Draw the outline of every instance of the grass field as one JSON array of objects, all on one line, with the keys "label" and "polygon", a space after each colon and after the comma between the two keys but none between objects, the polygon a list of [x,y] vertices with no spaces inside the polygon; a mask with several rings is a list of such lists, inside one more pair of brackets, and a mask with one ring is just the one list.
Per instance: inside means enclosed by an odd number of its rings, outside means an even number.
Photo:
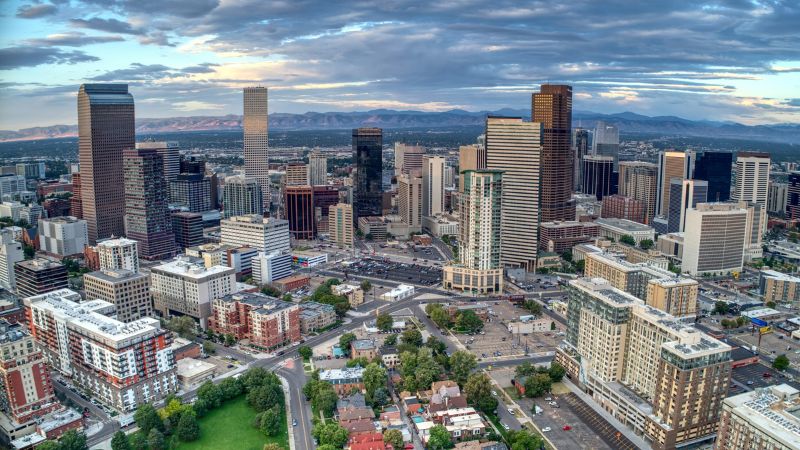
[{"label": "grass field", "polygon": [[268,437],[252,426],[251,423],[256,413],[247,403],[244,395],[236,399],[225,403],[218,409],[212,411],[199,421],[201,431],[199,440],[188,443],[181,443],[173,448],[177,450],[224,450],[228,449],[245,450],[262,450],[264,443],[275,443],[289,450],[287,425],[285,414],[282,422],[283,426],[280,434],[274,437]]}]

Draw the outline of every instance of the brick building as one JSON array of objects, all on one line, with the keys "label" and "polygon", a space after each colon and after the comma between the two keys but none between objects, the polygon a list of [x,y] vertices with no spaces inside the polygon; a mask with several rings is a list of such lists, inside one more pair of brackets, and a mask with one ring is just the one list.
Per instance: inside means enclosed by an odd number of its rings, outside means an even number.
[{"label": "brick building", "polygon": [[633,198],[615,194],[616,195],[607,196],[603,198],[602,203],[601,218],[613,218],[624,219],[640,223],[646,223],[647,206],[644,201]]},{"label": "brick building", "polygon": [[248,339],[251,346],[267,349],[278,348],[300,340],[300,309],[297,304],[276,299],[260,293],[240,293],[229,295],[216,299],[212,303],[212,315],[209,321],[210,329],[218,333],[231,334],[238,340]]}]

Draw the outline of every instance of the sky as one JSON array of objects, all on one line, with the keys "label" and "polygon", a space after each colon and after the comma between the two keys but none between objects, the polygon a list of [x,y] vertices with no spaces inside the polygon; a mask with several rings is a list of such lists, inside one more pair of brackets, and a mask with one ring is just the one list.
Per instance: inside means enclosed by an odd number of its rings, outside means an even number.
[{"label": "sky", "polygon": [[285,0],[0,0],[0,130],[77,123],[76,96],[80,83],[127,82],[136,102],[136,117],[163,117],[242,114],[242,87],[257,85],[270,87],[270,112],[359,111],[382,108],[420,111],[530,109],[530,95],[543,82],[572,84],[575,110],[609,113],[631,111],[648,115],[672,115],[699,120],[732,121],[748,124],[800,122],[800,1],[651,1],[580,0],[562,1],[451,0],[437,1],[387,0],[375,1]]}]

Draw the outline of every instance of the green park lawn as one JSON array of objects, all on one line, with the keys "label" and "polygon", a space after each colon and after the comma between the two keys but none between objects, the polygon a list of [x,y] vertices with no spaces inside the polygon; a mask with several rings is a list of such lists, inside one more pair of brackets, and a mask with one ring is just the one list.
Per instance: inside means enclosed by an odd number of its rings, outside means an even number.
[{"label": "green park lawn", "polygon": [[221,407],[210,412],[198,422],[201,430],[199,439],[193,442],[181,443],[174,448],[178,450],[224,450],[228,449],[245,450],[262,450],[265,443],[275,443],[289,450],[287,424],[284,412],[283,426],[280,434],[274,437],[268,437],[250,424],[257,413],[248,405],[244,395],[236,399],[226,402]]}]

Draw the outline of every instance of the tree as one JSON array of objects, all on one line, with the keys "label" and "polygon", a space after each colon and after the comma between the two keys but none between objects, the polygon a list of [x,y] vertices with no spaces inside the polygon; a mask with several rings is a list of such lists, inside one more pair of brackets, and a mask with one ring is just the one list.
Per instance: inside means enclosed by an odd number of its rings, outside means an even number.
[{"label": "tree", "polygon": [[766,303],[766,305],[768,308],[772,308],[774,309],[776,307],[776,303],[772,301],[770,301]]},{"label": "tree", "polygon": [[433,450],[445,450],[454,447],[449,433],[443,425],[437,425],[432,427],[429,432],[428,449]]},{"label": "tree", "polygon": [[152,405],[148,404],[144,404],[139,406],[134,414],[134,420],[143,434],[148,435],[151,430],[156,429],[163,429],[163,423],[158,413]]},{"label": "tree", "polygon": [[396,344],[397,340],[397,335],[393,334],[388,336],[387,336],[384,341],[384,345],[389,346],[393,346]]},{"label": "tree", "polygon": [[583,273],[585,268],[585,260],[581,260],[575,263],[575,267],[578,272]]},{"label": "tree", "polygon": [[529,376],[537,372],[536,367],[529,362],[525,361],[517,366],[515,370],[515,376],[518,378]]},{"label": "tree", "polygon": [[788,358],[785,354],[780,354],[782,355],[777,356],[773,362],[772,367],[777,370],[782,371],[787,370],[790,366],[790,362]]},{"label": "tree", "polygon": [[287,293],[283,295],[282,300],[286,302],[292,302],[293,300],[293,298],[291,294],[289,293]]},{"label": "tree", "polygon": [[368,358],[364,357],[361,357],[357,358],[351,359],[346,363],[346,367],[352,368],[353,367],[360,367],[365,368],[369,363],[369,362]]},{"label": "tree", "polygon": [[281,430],[282,413],[280,408],[277,405],[272,408],[262,413],[259,429],[268,436],[276,436]]},{"label": "tree", "polygon": [[543,446],[543,442],[540,436],[523,429],[518,431],[512,430],[508,431],[506,437],[511,447],[511,450],[523,450],[538,449]]},{"label": "tree", "polygon": [[552,381],[548,373],[535,373],[527,378],[524,383],[525,392],[525,396],[532,398],[541,396],[551,389]]},{"label": "tree", "polygon": [[360,286],[361,288],[365,293],[371,290],[372,288],[371,282],[367,280],[363,280],[362,282],[361,280]]},{"label": "tree", "polygon": [[147,435],[147,442],[151,450],[166,450],[164,435],[157,429],[153,428]]},{"label": "tree", "polygon": [[363,374],[363,380],[366,392],[366,400],[373,404],[375,391],[387,384],[387,374],[386,369],[372,362],[371,364],[367,365]]},{"label": "tree", "polygon": [[463,332],[473,333],[482,330],[484,325],[483,322],[477,315],[474,311],[470,310],[465,310],[460,313],[457,317],[456,322],[456,327]]},{"label": "tree", "polygon": [[44,442],[37,446],[36,449],[39,450],[59,450],[59,443],[55,441],[44,441]]},{"label": "tree", "polygon": [[58,450],[88,450],[87,439],[86,434],[77,432],[74,430],[70,430],[65,433],[59,438]]},{"label": "tree", "polygon": [[263,385],[252,388],[247,394],[246,398],[249,404],[258,412],[266,411],[275,406],[281,407],[284,403],[284,395],[282,387],[280,385],[270,384]]},{"label": "tree", "polygon": [[492,385],[488,376],[484,373],[476,372],[469,376],[464,388],[467,398],[480,410],[484,412],[494,411],[497,407],[498,403],[496,398],[492,394]]},{"label": "tree", "polygon": [[556,325],[554,321],[551,321],[550,330],[552,331],[556,330]]},{"label": "tree", "polygon": [[402,434],[400,430],[394,429],[389,429],[385,431],[383,436],[385,445],[391,445],[394,450],[401,450],[404,446],[404,442]]},{"label": "tree", "polygon": [[321,445],[329,445],[340,449],[344,447],[348,440],[348,431],[337,423],[332,421],[329,421],[324,424],[320,423],[312,429],[312,433],[319,443]]},{"label": "tree", "polygon": [[634,238],[632,236],[628,235],[623,235],[619,240],[620,243],[625,244],[632,246],[636,246],[636,242]]},{"label": "tree", "polygon": [[403,332],[401,336],[401,342],[407,344],[412,345],[416,347],[419,347],[423,345],[423,339],[422,335],[420,331],[416,329],[412,329]]},{"label": "tree", "polygon": [[172,316],[165,326],[170,330],[177,333],[184,338],[193,338],[196,334],[196,324],[193,318],[189,316]]},{"label": "tree", "polygon": [[308,346],[302,346],[298,348],[298,352],[300,356],[304,359],[308,360],[309,359],[313,356],[313,350]]},{"label": "tree", "polygon": [[429,348],[434,355],[446,354],[447,347],[445,343],[433,336],[429,336],[425,344],[425,347]]},{"label": "tree", "polygon": [[160,418],[172,427],[176,427],[184,412],[191,409],[191,405],[184,405],[180,399],[174,397],[169,399],[168,400],[164,408],[158,410]]},{"label": "tree", "polygon": [[712,311],[713,314],[724,314],[728,313],[729,309],[729,306],[727,302],[723,301],[716,301],[715,304],[714,308]]},{"label": "tree", "polygon": [[573,256],[571,251],[570,250],[566,250],[561,254],[561,258],[568,262],[572,262],[572,260]]},{"label": "tree", "polygon": [[176,428],[176,434],[179,439],[184,442],[190,442],[199,438],[200,434],[200,429],[196,419],[196,413],[190,409],[182,413]]},{"label": "tree", "polygon": [[312,398],[312,406],[316,412],[321,412],[327,416],[331,416],[336,406],[338,396],[330,383],[324,382],[320,382],[315,394]]},{"label": "tree", "polygon": [[441,307],[440,307],[433,310],[430,315],[431,320],[441,329],[448,329],[452,325],[449,314]]},{"label": "tree", "polygon": [[237,397],[243,393],[244,387],[240,381],[236,378],[226,378],[218,385],[222,395],[224,401],[232,399]]},{"label": "tree", "polygon": [[526,309],[533,315],[534,315],[538,316],[542,314],[542,308],[540,304],[534,300],[527,300],[524,304],[525,309]]},{"label": "tree", "polygon": [[232,346],[236,344],[236,337],[231,334],[225,334],[224,341],[225,346]]},{"label": "tree", "polygon": [[[24,244],[23,248],[24,256],[25,259],[32,259],[35,255],[36,251],[35,247],[32,246],[27,244]],[[36,448],[40,448],[42,447],[38,447]]]},{"label": "tree", "polygon": [[262,287],[261,292],[266,295],[277,298],[281,296],[282,292],[278,289],[275,287],[271,285],[266,285]]},{"label": "tree", "polygon": [[216,349],[215,345],[211,342],[207,341],[205,341],[202,346],[203,352],[207,355],[211,355],[215,353]]},{"label": "tree", "polygon": [[651,249],[654,245],[654,244],[653,240],[649,239],[643,239],[643,240],[639,242],[639,247],[643,250],[647,250]]},{"label": "tree", "polygon": [[557,362],[553,362],[550,366],[548,374],[553,382],[557,382],[561,381],[566,372],[565,368]]},{"label": "tree", "polygon": [[200,387],[197,392],[197,397],[207,402],[209,408],[217,408],[222,405],[223,397],[222,391],[219,386],[210,381],[205,381]]},{"label": "tree", "polygon": [[381,331],[387,332],[391,330],[393,325],[394,321],[390,315],[385,313],[381,314],[377,317],[376,324],[377,328]]},{"label": "tree", "polygon": [[459,385],[463,387],[472,371],[477,367],[477,363],[475,355],[470,352],[464,351],[456,351],[450,356],[449,361],[450,369],[454,379]]},{"label": "tree", "polygon": [[385,387],[381,387],[376,389],[373,395],[372,401],[373,405],[378,406],[383,406],[388,404],[390,400],[389,392]]},{"label": "tree", "polygon": [[140,432],[130,434],[129,438],[130,446],[132,450],[148,450],[147,436]]},{"label": "tree", "polygon": [[350,351],[351,343],[357,339],[353,333],[345,333],[340,337],[339,342],[340,349],[348,356],[350,355]]},{"label": "tree", "polygon": [[122,431],[117,431],[114,435],[111,441],[111,450],[132,450],[127,434]]}]

